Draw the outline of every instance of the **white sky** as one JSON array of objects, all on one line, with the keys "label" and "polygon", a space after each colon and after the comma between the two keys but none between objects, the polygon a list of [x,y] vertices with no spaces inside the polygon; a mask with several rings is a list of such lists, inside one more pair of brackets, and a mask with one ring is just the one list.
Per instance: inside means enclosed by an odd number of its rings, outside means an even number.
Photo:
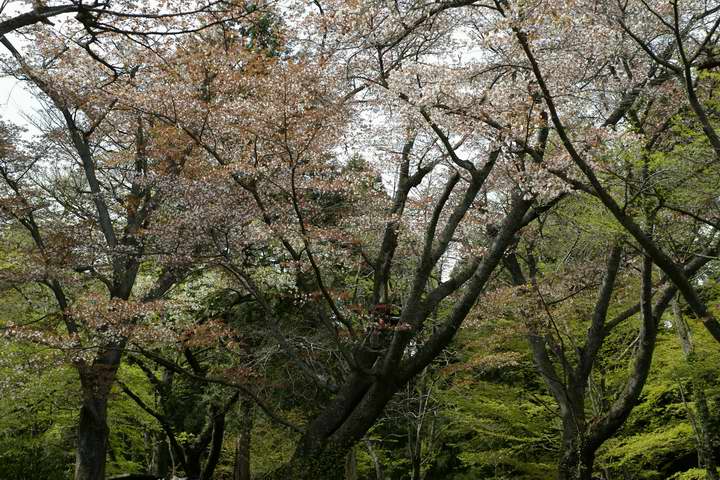
[{"label": "white sky", "polygon": [[14,124],[29,127],[28,120],[24,117],[31,116],[41,106],[35,97],[28,92],[22,82],[10,77],[0,77],[0,119],[7,121]]},{"label": "white sky", "polygon": [[[36,96],[29,92],[27,82],[23,82],[11,77],[0,75],[0,119],[26,128],[25,137],[29,138],[39,132],[27,118],[34,116],[37,112],[42,110],[42,105]],[[30,9],[30,2],[22,0],[10,0],[2,14],[11,17],[17,15]],[[20,36],[11,33],[6,35],[21,51],[28,43]],[[8,51],[0,44],[0,55],[8,56]],[[53,19],[56,23],[69,15],[63,15]]]},{"label": "white sky", "polygon": [[[39,102],[26,89],[21,82],[13,78],[0,75],[0,119],[18,125],[29,127],[31,126],[25,117],[33,114],[40,106]],[[3,13],[4,15],[13,16],[27,10],[27,2],[15,0],[11,0],[7,5]],[[19,40],[9,33],[8,38],[17,44]],[[7,51],[4,47],[0,46],[0,53],[7,55]]]}]

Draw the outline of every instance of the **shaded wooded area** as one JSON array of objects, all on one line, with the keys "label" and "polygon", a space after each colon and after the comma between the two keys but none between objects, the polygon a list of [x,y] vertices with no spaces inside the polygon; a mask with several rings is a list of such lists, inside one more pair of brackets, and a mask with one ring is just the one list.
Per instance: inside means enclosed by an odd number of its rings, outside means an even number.
[{"label": "shaded wooded area", "polygon": [[720,7],[702,0],[557,1],[321,1],[306,2],[62,0],[0,2],[0,63],[4,76],[18,79],[40,108],[30,118],[0,120],[0,477],[38,479],[166,478],[410,480],[490,478],[717,479],[720,391],[716,374],[720,350],[718,250],[720,246]]}]

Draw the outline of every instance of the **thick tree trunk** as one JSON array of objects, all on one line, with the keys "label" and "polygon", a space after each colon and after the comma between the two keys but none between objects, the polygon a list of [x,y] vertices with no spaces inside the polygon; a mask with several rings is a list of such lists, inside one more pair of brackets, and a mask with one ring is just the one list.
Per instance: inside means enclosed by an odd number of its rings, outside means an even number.
[{"label": "thick tree trunk", "polygon": [[[562,449],[558,465],[558,480],[591,480],[595,453],[585,442],[586,428],[584,409],[584,402],[582,396],[578,396],[572,406],[566,404],[563,415],[563,426]],[[576,394],[582,395],[583,391],[581,388]]]},{"label": "thick tree trunk", "polygon": [[225,412],[220,413],[215,413],[212,423],[213,424],[212,437],[209,454],[202,471],[201,480],[211,480],[220,458],[224,438],[225,426]]},{"label": "thick tree trunk", "polygon": [[582,445],[573,444],[569,446],[565,446],[559,466],[559,471],[558,476],[559,480],[591,480],[595,454],[589,449],[583,447]]},{"label": "thick tree trunk", "polygon": [[111,348],[100,352],[91,366],[85,365],[78,366],[78,370],[81,382],[82,401],[77,432],[78,437],[77,444],[75,473],[74,480],[100,480],[105,478],[106,455],[108,446],[109,430],[107,423],[107,412],[108,396],[120,363],[120,348]]},{"label": "thick tree trunk", "polygon": [[240,431],[236,439],[235,454],[235,462],[233,474],[233,480],[251,480],[250,457],[252,427],[254,418],[253,403],[249,400],[242,401],[241,409],[242,415],[240,427]]},{"label": "thick tree trunk", "polygon": [[336,399],[336,404],[325,410],[324,414],[316,418],[308,428],[289,463],[270,474],[269,480],[340,480],[344,478],[346,457],[357,442],[361,440],[377,419],[392,396],[403,385],[387,384],[377,380],[369,388],[361,387],[366,393],[359,395],[355,390],[357,385],[348,385],[349,390]]},{"label": "thick tree trunk", "polygon": [[[532,203],[514,193],[511,209],[491,243],[489,251],[482,261],[472,262],[450,279],[434,289],[426,300],[420,301],[434,263],[432,242],[427,243],[424,264],[414,282],[413,290],[418,302],[409,301],[401,316],[401,321],[413,326],[410,331],[396,331],[390,338],[383,355],[361,348],[353,360],[358,366],[346,380],[330,403],[312,420],[303,434],[290,461],[267,476],[271,480],[341,480],[345,473],[345,459],[350,451],[367,433],[382,413],[389,400],[415,376],[424,369],[449,345],[508,248],[513,242],[516,234],[525,224],[526,215]],[[418,349],[414,355],[405,358],[405,352],[414,334],[413,329],[423,330],[427,317],[439,302],[462,287],[463,293],[443,323]],[[452,214],[458,221],[465,214],[496,158],[496,153],[485,174],[473,169],[473,182],[465,193],[465,207],[460,207]],[[446,229],[448,243],[454,228]],[[448,196],[452,188],[446,191]]]},{"label": "thick tree trunk", "polygon": [[155,434],[151,437],[153,442],[152,449],[152,456],[150,466],[150,473],[159,478],[165,478],[168,476],[170,469],[170,454],[165,433],[160,432]]},{"label": "thick tree trunk", "polygon": [[201,453],[194,453],[190,454],[186,453],[185,473],[187,480],[200,480],[201,476],[202,469],[201,464]]},{"label": "thick tree trunk", "polygon": [[79,423],[77,432],[78,436],[76,459],[75,480],[97,480],[105,478],[106,455],[109,432],[107,424],[107,398],[103,396],[99,398],[89,395],[89,398],[84,398],[80,411]]}]

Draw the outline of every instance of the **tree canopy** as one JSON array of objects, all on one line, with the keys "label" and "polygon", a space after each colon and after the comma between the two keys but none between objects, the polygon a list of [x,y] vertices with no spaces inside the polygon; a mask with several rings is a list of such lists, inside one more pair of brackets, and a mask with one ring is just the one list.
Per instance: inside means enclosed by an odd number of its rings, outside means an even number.
[{"label": "tree canopy", "polygon": [[583,0],[297,1],[171,0],[160,2],[113,0],[0,1],[0,72],[19,81],[40,108],[24,120],[0,117],[0,477],[93,480],[108,478],[359,479],[590,478],[717,479],[720,415],[718,291],[720,230],[720,7],[705,0]]}]

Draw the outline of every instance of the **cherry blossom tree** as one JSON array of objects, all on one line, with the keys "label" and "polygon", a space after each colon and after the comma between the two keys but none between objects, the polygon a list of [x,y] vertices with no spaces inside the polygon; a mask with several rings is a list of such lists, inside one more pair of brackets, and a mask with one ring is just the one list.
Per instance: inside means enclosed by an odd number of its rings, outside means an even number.
[{"label": "cherry blossom tree", "polygon": [[[440,354],[453,338],[521,230],[562,197],[553,187],[539,191],[523,173],[541,158],[548,132],[532,98],[522,104],[523,112],[506,110],[507,102],[494,106],[480,119],[463,114],[469,104],[483,101],[471,92],[459,98],[443,98],[458,66],[427,65],[431,75],[425,76],[425,64],[454,46],[450,30],[422,28],[422,11],[407,12],[409,27],[402,22],[387,22],[381,31],[376,26],[396,14],[383,4],[364,6],[326,4],[291,27],[286,52],[263,59],[248,57],[248,39],[236,32],[196,39],[172,53],[193,52],[181,61],[183,75],[173,76],[172,90],[195,92],[181,100],[156,93],[136,107],[183,132],[207,153],[208,168],[223,169],[260,215],[251,227],[272,246],[278,273],[288,276],[294,314],[305,321],[313,337],[337,354],[325,365],[310,361],[291,346],[277,306],[271,301],[276,285],[268,285],[245,250],[231,236],[218,239],[218,250],[226,257],[221,266],[235,277],[240,287],[253,296],[278,342],[301,373],[330,393],[301,430],[298,445],[289,463],[273,473],[273,478],[335,478],[352,446],[366,434],[392,396]],[[379,152],[374,166],[392,187],[390,198],[371,188],[377,173],[343,169],[337,150],[357,148],[361,143]],[[516,130],[538,149],[534,158],[508,148],[504,131],[498,132],[491,115],[524,122]],[[375,140],[348,134],[365,112],[383,120],[363,126]],[[365,286],[348,282],[354,272],[366,272]],[[168,88],[149,75],[146,91]],[[451,310],[435,321],[430,314],[442,306]],[[496,94],[488,81],[486,91]]]},{"label": "cherry blossom tree", "polygon": [[[653,262],[666,274],[715,338],[719,338],[718,324],[688,278],[692,272],[685,269],[688,252],[697,255],[692,265],[713,254],[703,246],[718,228],[713,204],[717,189],[698,190],[693,207],[683,209],[671,203],[679,183],[669,188],[664,182],[669,170],[656,165],[658,155],[677,147],[678,139],[671,134],[677,124],[674,115],[688,111],[694,114],[712,152],[716,141],[710,106],[704,106],[698,91],[713,95],[713,76],[701,73],[716,66],[714,54],[718,23],[717,9],[702,2],[662,5],[643,2],[601,6],[594,2],[533,3],[519,2],[449,2],[431,6],[409,3],[387,7],[387,18],[399,20],[397,40],[427,27],[426,41],[446,28],[451,17],[457,43],[476,50],[462,70],[449,68],[453,56],[446,54],[441,62],[427,61],[413,66],[399,98],[420,106],[420,113],[431,126],[433,117],[442,114],[480,120],[503,136],[511,151],[520,152],[538,160],[526,181],[537,188],[555,187],[547,174],[557,177],[573,189],[597,197],[647,254],[644,283],[648,286]],[[522,131],[524,115],[526,126],[551,122],[553,129],[544,158],[537,156]],[[648,302],[650,287],[645,286],[645,332],[650,336],[672,296],[674,286],[667,289],[653,309]],[[663,217],[695,223],[694,233],[682,236],[683,247],[678,248],[678,238],[666,230],[656,230],[649,218]],[[628,405],[638,396],[649,367],[653,341],[649,336],[648,347],[623,401]],[[713,168],[713,158],[700,149],[701,158],[684,166],[688,187]],[[629,410],[623,407],[612,412],[589,437],[605,438],[619,427]],[[380,75],[373,78],[391,92],[404,71],[409,70],[406,58],[401,69],[382,59],[382,47],[376,45],[380,64],[399,69],[384,85]],[[410,89],[424,81],[434,86],[432,93],[409,94]],[[565,476],[591,475],[591,469],[569,466]],[[668,93],[684,90],[688,104],[675,101]],[[490,116],[487,112],[505,106],[504,117]],[[536,106],[537,119],[527,118],[528,104]],[[397,23],[376,21],[383,33]],[[477,91],[483,77],[494,88]],[[588,447],[589,459],[598,445]],[[442,47],[432,44],[441,57]],[[591,343],[602,339],[592,335]]]},{"label": "cherry blossom tree", "polygon": [[[563,196],[529,183],[528,170],[542,160],[548,131],[531,98],[514,110],[484,77],[479,87],[499,100],[476,118],[466,112],[484,99],[454,85],[465,61],[447,66],[433,64],[435,58],[456,47],[450,16],[429,27],[423,21],[452,7],[443,4],[426,15],[422,8],[399,13],[381,3],[367,7],[347,4],[319,6],[317,13],[298,8],[299,20],[287,28],[285,46],[272,45],[251,28],[221,25],[149,45],[130,43],[134,36],[123,28],[108,29],[104,50],[88,50],[82,45],[69,48],[63,36],[45,35],[40,59],[26,59],[7,38],[3,40],[23,75],[45,94],[59,114],[90,189],[83,213],[97,233],[99,258],[79,268],[106,287],[108,300],[60,302],[71,332],[99,317],[111,340],[100,342],[95,357],[77,360],[87,397],[81,417],[77,478],[92,478],[103,473],[107,396],[134,325],[158,307],[147,303],[165,293],[200,253],[193,243],[180,240],[192,228],[214,247],[213,257],[256,301],[276,337],[302,373],[329,390],[327,401],[303,428],[293,460],[274,474],[279,478],[293,475],[335,477],[338,462],[374,423],[391,397],[435,359],[453,338],[521,229]],[[288,277],[299,315],[307,320],[317,338],[337,352],[325,370],[297,354],[277,320],[279,316],[247,244],[263,245]],[[382,125],[367,125],[375,140],[365,144],[379,153],[373,170],[342,171],[339,148],[355,149],[369,140],[348,134],[364,114],[386,119]],[[138,274],[152,249],[169,260],[146,295],[134,298]],[[513,129],[537,149],[534,158],[509,148],[507,132],[496,127],[503,121],[515,122]],[[134,173],[126,184],[113,184],[112,168],[122,163],[125,158]],[[160,177],[167,176],[197,187],[183,200]],[[368,272],[371,288],[348,285],[351,271]],[[394,184],[390,197],[372,186],[379,172]],[[451,301],[453,306],[444,317],[430,321],[431,313]],[[43,59],[54,67],[57,77],[37,72]],[[245,206],[237,215],[227,215],[232,204]],[[447,96],[450,87],[464,95]],[[71,55],[82,48],[89,56]],[[169,212],[178,217],[163,222]]]},{"label": "cherry blossom tree", "polygon": [[[107,400],[127,348],[167,371],[236,390],[227,400],[252,399],[264,413],[297,434],[297,446],[289,462],[271,474],[272,478],[337,478],[348,453],[375,423],[390,400],[442,353],[477,305],[490,301],[503,267],[519,286],[536,282],[531,263],[519,267],[516,251],[529,226],[570,195],[596,197],[633,241],[612,249],[577,370],[569,383],[555,384],[553,340],[531,335],[538,366],[563,411],[566,430],[562,478],[589,478],[596,449],[623,424],[647,377],[658,321],[677,289],[718,340],[720,327],[690,279],[715,253],[706,246],[717,230],[716,191],[701,178],[716,171],[718,146],[712,98],[716,79],[705,72],[717,66],[718,9],[699,1],[603,3],[593,1],[535,2],[451,0],[438,2],[326,1],[311,3],[167,2],[137,6],[136,2],[33,2],[24,13],[7,12],[0,20],[5,69],[30,83],[47,105],[38,141],[28,143],[12,125],[2,126],[2,216],[13,228],[25,230],[21,268],[6,277],[20,286],[39,283],[53,295],[61,325],[17,326],[12,335],[48,343],[64,352],[79,374],[83,389],[76,479],[99,478],[104,474]],[[315,401],[302,426],[283,419],[261,389],[240,374],[207,375],[191,363],[186,329],[212,329],[195,318],[183,323],[182,294],[172,295],[190,274],[223,277],[211,289],[249,299],[244,314],[263,321],[234,327],[260,330],[293,373]],[[641,300],[620,322],[640,311],[642,345],[626,388],[614,408],[595,424],[584,418],[585,386],[608,329],[607,313],[620,271],[621,256],[638,248]],[[165,356],[167,345],[179,346],[190,368]],[[701,140],[677,131],[684,121],[699,125]],[[216,455],[225,430],[209,426]],[[674,201],[693,188],[700,192],[693,200]],[[677,231],[666,228],[672,219],[682,220]],[[665,274],[655,282],[655,265]],[[703,158],[683,163],[693,153]]]},{"label": "cherry blossom tree", "polygon": [[[595,125],[578,125],[582,127],[605,128],[626,117],[628,126],[643,137],[645,154],[655,148],[657,140],[671,123],[665,111],[655,112],[652,107],[657,92],[650,91],[648,98],[641,94],[652,86],[674,92],[680,87],[685,91],[686,104],[664,106],[679,111],[687,106],[694,115],[716,157],[720,143],[710,118],[698,95],[697,75],[692,72],[715,67],[714,54],[719,22],[716,9],[702,2],[673,2],[660,4],[652,2],[632,2],[594,11],[572,27],[587,34],[593,32],[581,22],[604,23],[617,41],[602,41],[596,44],[598,50],[607,57],[608,72],[612,74],[610,63],[624,62],[626,69],[617,79],[620,85],[617,104],[603,122],[596,117]],[[690,307],[713,336],[720,342],[720,325],[698,294],[678,263],[624,210],[600,178],[600,170],[593,165],[593,153],[578,145],[584,141],[573,140],[575,120],[569,118],[564,105],[559,105],[556,99],[560,90],[577,88],[562,78],[558,85],[546,77],[544,60],[534,52],[533,42],[522,22],[528,22],[528,12],[515,9],[510,27],[527,59],[558,136],[571,161],[580,169],[589,183],[587,190],[598,197],[619,222],[647,253],[655,264],[675,283]],[[601,65],[602,58],[592,54],[589,58],[593,63]],[[645,176],[655,173],[650,166],[645,165]],[[511,13],[498,4],[500,14],[507,15]],[[716,228],[716,222],[711,218],[708,223],[712,228]],[[587,132],[587,128],[580,130],[580,136]],[[612,50],[622,44],[623,50]],[[592,105],[597,105],[591,95]]]},{"label": "cherry blossom tree", "polygon": [[[159,300],[197,264],[189,254],[198,249],[203,240],[186,242],[177,236],[184,227],[177,222],[172,230],[169,219],[183,202],[169,186],[177,180],[197,150],[192,142],[173,143],[167,131],[156,127],[152,120],[125,106],[106,87],[124,82],[131,89],[141,62],[140,53],[152,52],[152,39],[196,30],[244,16],[248,12],[224,1],[187,10],[188,3],[136,10],[134,2],[124,4],[70,2],[54,5],[34,2],[31,10],[2,20],[1,42],[8,53],[7,71],[28,82],[48,106],[40,124],[36,125],[42,137],[31,143],[22,139],[14,127],[3,124],[3,217],[26,233],[28,243],[22,243],[21,266],[7,278],[21,289],[32,282],[46,287],[55,299],[57,315],[49,322],[11,325],[6,331],[14,337],[38,342],[60,350],[78,372],[82,388],[75,479],[103,478],[108,434],[106,414],[108,397],[129,338],[154,338],[164,330],[157,322],[163,316]],[[20,29],[35,49],[27,55],[5,34]],[[76,12],[75,22],[61,15]],[[50,30],[40,23],[56,26]],[[57,26],[49,19],[57,17]]]}]

